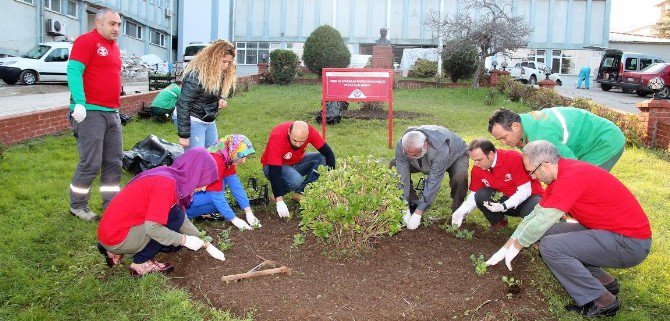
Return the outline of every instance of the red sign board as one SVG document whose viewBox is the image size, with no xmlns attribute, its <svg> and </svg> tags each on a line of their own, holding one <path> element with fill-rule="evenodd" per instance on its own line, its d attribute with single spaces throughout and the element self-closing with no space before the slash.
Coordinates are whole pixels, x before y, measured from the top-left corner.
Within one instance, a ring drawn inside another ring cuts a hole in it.
<svg viewBox="0 0 670 321">
<path fill-rule="evenodd" d="M 392 105 L 393 71 L 388 69 L 334 68 L 324 68 L 322 71 L 322 133 L 325 140 L 326 132 L 326 110 L 325 106 L 327 101 L 375 101 L 388 102 L 389 108 L 388 128 L 389 134 L 389 148 L 392 148 L 392 128 L 393 110 Z"/>
</svg>

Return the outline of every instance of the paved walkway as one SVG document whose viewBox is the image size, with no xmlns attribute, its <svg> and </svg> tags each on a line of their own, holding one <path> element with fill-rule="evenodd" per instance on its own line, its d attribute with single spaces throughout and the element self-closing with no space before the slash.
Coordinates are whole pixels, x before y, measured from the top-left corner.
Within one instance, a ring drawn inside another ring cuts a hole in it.
<svg viewBox="0 0 670 321">
<path fill-rule="evenodd" d="M 0 117 L 5 116 L 26 113 L 41 110 L 51 109 L 69 104 L 70 95 L 67 86 L 63 85 L 61 89 L 54 92 L 35 94 L 20 95 L 16 94 L 0 96 Z M 133 94 L 137 92 L 148 92 L 148 85 L 145 83 L 133 83 L 124 86 L 124 91 L 128 94 Z M 0 86 L 0 92 L 14 91 L 23 89 L 8 85 Z M 27 86 L 20 86 L 24 88 Z"/>
<path fill-rule="evenodd" d="M 589 90 L 583 89 L 577 89 L 574 87 L 564 83 L 564 86 L 557 86 L 556 89 L 558 93 L 566 97 L 579 97 L 591 99 L 596 103 L 618 110 L 635 114 L 639 114 L 640 112 L 638 108 L 636 108 L 636 104 L 645 100 L 650 99 L 651 96 L 647 97 L 638 97 L 635 93 L 629 94 L 622 93 L 619 89 L 613 89 L 608 92 L 602 90 L 596 86 L 592 86 Z"/>
</svg>

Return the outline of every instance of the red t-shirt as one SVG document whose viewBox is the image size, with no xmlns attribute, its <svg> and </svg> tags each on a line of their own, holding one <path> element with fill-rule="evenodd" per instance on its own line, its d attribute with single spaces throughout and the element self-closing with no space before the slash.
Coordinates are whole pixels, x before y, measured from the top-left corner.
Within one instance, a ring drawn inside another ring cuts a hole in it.
<svg viewBox="0 0 670 321">
<path fill-rule="evenodd" d="M 222 156 L 218 153 L 211 153 L 211 154 L 215 161 L 217 165 L 217 169 L 219 174 L 217 181 L 207 186 L 206 191 L 223 191 L 223 179 L 228 176 L 236 174 L 236 166 L 234 165 L 227 166 L 224 161 Z"/>
<path fill-rule="evenodd" d="M 555 208 L 568 213 L 584 226 L 591 229 L 606 230 L 633 238 L 646 239 L 651 237 L 651 231 L 648 219 L 636 198 L 621 182 L 608 172 L 594 165 L 582 161 L 560 158 L 558 165 L 558 176 L 556 180 L 548 185 L 540 204 L 544 208 Z"/>
<path fill-rule="evenodd" d="M 166 226 L 171 208 L 177 204 L 176 187 L 174 180 L 160 176 L 149 176 L 135 181 L 128 185 L 112 199 L 103 216 L 98 227 L 98 238 L 101 243 L 111 246 L 117 245 L 124 241 L 131 227 L 143 224 L 148 220 Z"/>
<path fill-rule="evenodd" d="M 80 35 L 75 41 L 70 55 L 70 59 L 80 62 L 86 66 L 83 75 L 83 80 L 86 103 L 111 108 L 119 108 L 120 104 L 121 80 L 121 76 L 122 62 L 119 48 L 116 42 L 103 38 L 95 29 L 90 32 Z"/>
<path fill-rule="evenodd" d="M 308 124 L 309 130 L 308 137 L 304 144 L 299 149 L 294 149 L 290 142 L 288 135 L 292 122 L 286 122 L 276 126 L 270 134 L 266 148 L 261 158 L 262 165 L 274 165 L 278 166 L 287 165 L 293 165 L 300 162 L 304 156 L 308 144 L 312 144 L 317 149 L 321 148 L 325 143 L 325 141 L 316 129 L 312 126 Z"/>
<path fill-rule="evenodd" d="M 483 170 L 479 167 L 473 166 L 471 173 L 470 191 L 475 192 L 485 187 L 489 187 L 499 191 L 508 197 L 516 193 L 518 187 L 530 181 L 532 190 L 531 195 L 543 195 L 543 189 L 540 183 L 537 179 L 532 179 L 524 167 L 521 153 L 511 150 L 504 150 L 498 149 L 496 163 L 492 170 Z"/>
</svg>

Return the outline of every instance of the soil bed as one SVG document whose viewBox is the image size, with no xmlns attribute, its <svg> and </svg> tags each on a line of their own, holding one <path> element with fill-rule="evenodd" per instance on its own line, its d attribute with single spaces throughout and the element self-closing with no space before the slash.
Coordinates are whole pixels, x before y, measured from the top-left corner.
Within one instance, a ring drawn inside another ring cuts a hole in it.
<svg viewBox="0 0 670 321">
<path fill-rule="evenodd" d="M 535 289 L 523 285 L 523 291 L 511 299 L 507 297 L 507 285 L 500 280 L 502 275 L 513 276 L 528 285 L 532 276 L 523 268 L 532 264 L 527 256 L 521 255 L 514 260 L 514 272 L 509 272 L 502 263 L 492 267 L 482 276 L 476 275 L 470 254 L 483 254 L 486 258 L 497 251 L 507 238 L 504 234 L 477 229 L 473 240 L 458 239 L 441 230 L 437 225 L 422 227 L 414 231 L 404 230 L 394 236 L 381 239 L 372 251 L 363 256 L 345 259 L 323 255 L 323 247 L 309 234 L 305 243 L 296 248 L 292 247 L 293 236 L 299 232 L 297 218 L 286 222 L 273 215 L 258 212 L 263 227 L 258 230 L 231 233 L 232 248 L 225 252 L 227 261 L 219 262 L 208 256 L 204 250 L 194 252 L 186 250 L 159 257 L 159 260 L 173 263 L 177 269 L 171 274 L 173 284 L 188 290 L 196 299 L 241 316 L 252 310 L 256 320 L 393 320 L 397 319 L 420 320 L 496 320 L 509 319 L 528 320 L 551 319 L 542 295 Z M 221 281 L 221 276 L 246 272 L 264 260 L 269 259 L 293 269 L 292 275 L 280 274 L 228 283 Z M 218 242 L 218 233 L 229 226 L 216 222 L 202 225 L 214 239 L 214 245 Z M 469 225 L 465 224 L 463 228 L 474 229 Z"/>
</svg>

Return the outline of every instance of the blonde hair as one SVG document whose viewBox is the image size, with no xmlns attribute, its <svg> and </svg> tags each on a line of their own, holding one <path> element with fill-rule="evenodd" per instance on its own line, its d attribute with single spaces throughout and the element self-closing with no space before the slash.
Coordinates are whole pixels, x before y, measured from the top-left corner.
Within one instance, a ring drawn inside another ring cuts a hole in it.
<svg viewBox="0 0 670 321">
<path fill-rule="evenodd" d="M 217 40 L 200 51 L 187 66 L 184 71 L 185 76 L 192 72 L 197 72 L 199 83 L 206 91 L 212 94 L 227 97 L 231 88 L 235 83 L 235 71 L 236 73 L 235 63 L 236 47 L 231 42 L 224 40 Z M 234 58 L 232 62 L 226 70 L 222 70 L 223 63 L 225 55 L 230 55 Z"/>
</svg>

